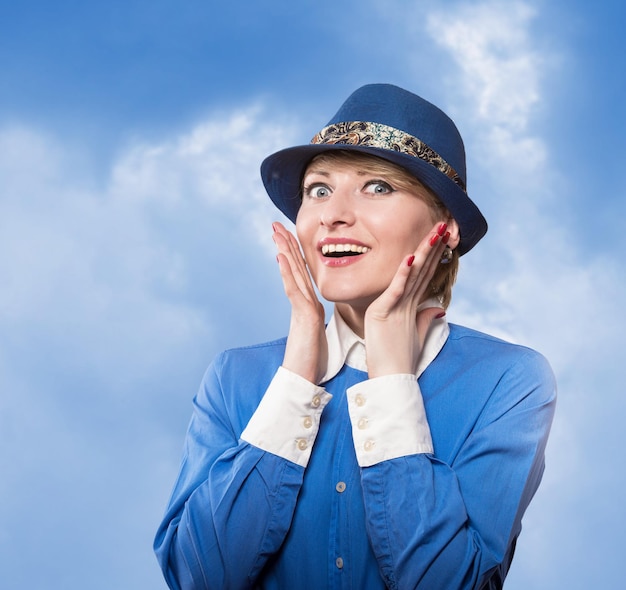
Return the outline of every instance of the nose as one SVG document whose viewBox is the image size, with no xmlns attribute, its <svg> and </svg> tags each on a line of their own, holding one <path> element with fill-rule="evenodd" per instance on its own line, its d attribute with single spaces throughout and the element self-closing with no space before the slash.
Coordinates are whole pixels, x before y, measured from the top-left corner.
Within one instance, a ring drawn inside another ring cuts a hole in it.
<svg viewBox="0 0 626 590">
<path fill-rule="evenodd" d="M 320 224 L 327 227 L 332 227 L 348 225 L 352 225 L 355 219 L 353 202 L 347 190 L 337 188 L 332 194 L 331 197 L 322 204 L 320 210 Z"/>
</svg>

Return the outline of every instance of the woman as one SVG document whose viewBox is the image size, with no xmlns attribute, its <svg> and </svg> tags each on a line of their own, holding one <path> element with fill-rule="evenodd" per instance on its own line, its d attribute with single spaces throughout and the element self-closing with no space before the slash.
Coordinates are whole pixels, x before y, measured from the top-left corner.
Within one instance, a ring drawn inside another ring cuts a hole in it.
<svg viewBox="0 0 626 590">
<path fill-rule="evenodd" d="M 367 85 L 351 95 L 328 125 L 307 145 L 282 150 L 263 161 L 261 172 L 268 193 L 280 210 L 296 224 L 297 239 L 280 223 L 273 224 L 280 272 L 293 314 L 287 339 L 223 353 L 213 362 L 196 397 L 180 474 L 154 546 L 169 586 L 176 589 L 234 588 L 293 589 L 352 588 L 361 590 L 389 588 L 439 590 L 502 587 L 521 528 L 521 518 L 539 484 L 544 466 L 544 450 L 554 410 L 555 384 L 547 361 L 534 351 L 446 322 L 445 315 L 460 256 L 468 252 L 487 231 L 485 219 L 466 193 L 464 147 L 454 123 L 436 107 L 413 94 L 391 85 Z M 313 284 L 336 309 L 327 326 Z"/>
</svg>

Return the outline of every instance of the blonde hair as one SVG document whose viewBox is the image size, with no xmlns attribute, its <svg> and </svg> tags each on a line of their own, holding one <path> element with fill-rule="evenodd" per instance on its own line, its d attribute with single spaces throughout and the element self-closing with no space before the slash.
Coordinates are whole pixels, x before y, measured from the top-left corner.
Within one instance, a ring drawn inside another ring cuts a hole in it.
<svg viewBox="0 0 626 590">
<path fill-rule="evenodd" d="M 314 163 L 335 164 L 339 163 L 358 165 L 365 173 L 384 176 L 393 187 L 414 193 L 417 197 L 422 199 L 429 208 L 432 216 L 433 224 L 438 220 L 448 221 L 453 217 L 435 193 L 423 184 L 413 175 L 405 169 L 384 159 L 367 153 L 345 150 L 323 152 L 312 159 L 307 168 Z M 439 264 L 430 283 L 430 294 L 438 298 L 444 309 L 449 306 L 452 296 L 452 289 L 457 277 L 459 265 L 459 254 L 453 249 L 451 261 L 447 264 Z"/>
</svg>

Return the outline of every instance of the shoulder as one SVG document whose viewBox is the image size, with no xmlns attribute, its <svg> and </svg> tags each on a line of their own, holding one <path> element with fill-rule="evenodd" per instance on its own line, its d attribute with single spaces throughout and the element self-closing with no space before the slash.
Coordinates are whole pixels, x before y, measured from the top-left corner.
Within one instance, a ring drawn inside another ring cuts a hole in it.
<svg viewBox="0 0 626 590">
<path fill-rule="evenodd" d="M 240 433 L 254 411 L 283 361 L 286 338 L 274 341 L 225 350 L 216 356 L 204 374 L 201 386 L 195 398 L 196 407 L 205 409 L 205 413 L 215 416 L 223 416 L 235 433 Z"/>
<path fill-rule="evenodd" d="M 266 359 L 278 355 L 284 355 L 286 343 L 286 337 L 274 340 L 250 345 L 227 349 L 221 352 L 216 358 L 222 362 L 235 362 L 241 360 L 249 360 Z"/>
<path fill-rule="evenodd" d="M 482 346 L 509 347 L 516 347 L 524 348 L 523 346 L 504 340 L 500 338 L 459 324 L 449 323 L 450 333 L 449 339 L 459 341 L 471 341 Z"/>
<path fill-rule="evenodd" d="M 443 351 L 448 362 L 458 364 L 474 376 L 479 376 L 483 379 L 501 380 L 505 375 L 507 379 L 529 383 L 542 384 L 547 390 L 555 390 L 555 378 L 548 360 L 540 353 L 533 349 L 526 346 L 509 342 L 497 337 L 462 326 L 450 323 L 450 334 Z"/>
<path fill-rule="evenodd" d="M 470 328 L 450 323 L 450 331 L 448 342 L 452 347 L 472 356 L 480 357 L 489 356 L 494 360 L 526 362 L 542 364 L 549 364 L 542 354 L 533 349 L 523 345 L 510 342 L 502 339 Z"/>
<path fill-rule="evenodd" d="M 468 328 L 452 324 L 447 342 L 432 365 L 432 371 L 427 382 L 429 388 L 428 395 L 433 422 L 440 420 L 445 424 L 455 415 L 460 424 L 468 424 L 470 429 L 482 424 L 490 424 L 498 421 L 504 416 L 520 416 L 526 426 L 520 428 L 525 432 L 529 424 L 535 424 L 537 432 L 547 432 L 553 416 L 557 392 L 556 380 L 549 363 L 543 355 L 529 347 L 514 343 Z"/>
<path fill-rule="evenodd" d="M 208 373 L 212 373 L 222 380 L 233 381 L 252 380 L 269 382 L 283 361 L 286 342 L 286 338 L 281 338 L 276 340 L 224 350 L 216 356 L 208 369 Z"/>
</svg>

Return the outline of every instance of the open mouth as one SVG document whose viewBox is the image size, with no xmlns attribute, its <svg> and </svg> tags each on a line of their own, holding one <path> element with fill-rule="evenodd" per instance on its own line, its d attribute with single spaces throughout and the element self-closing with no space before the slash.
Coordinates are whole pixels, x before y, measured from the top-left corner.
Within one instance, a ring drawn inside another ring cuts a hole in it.
<svg viewBox="0 0 626 590">
<path fill-rule="evenodd" d="M 322 255 L 326 257 L 333 257 L 335 258 L 349 256 L 357 256 L 365 253 L 369 251 L 369 247 L 353 244 L 324 244 L 321 249 Z"/>
</svg>

